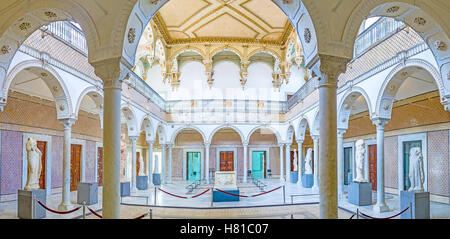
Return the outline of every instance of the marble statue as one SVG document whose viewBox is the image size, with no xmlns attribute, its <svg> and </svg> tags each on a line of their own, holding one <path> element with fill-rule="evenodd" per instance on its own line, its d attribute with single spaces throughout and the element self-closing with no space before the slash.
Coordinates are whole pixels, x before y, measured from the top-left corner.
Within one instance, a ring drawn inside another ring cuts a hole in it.
<svg viewBox="0 0 450 239">
<path fill-rule="evenodd" d="M 298 164 L 297 151 L 298 150 L 294 149 L 294 154 L 293 171 L 298 171 Z"/>
<path fill-rule="evenodd" d="M 40 188 L 39 181 L 42 169 L 42 163 L 41 161 L 42 153 L 38 148 L 36 139 L 30 137 L 27 142 L 26 145 L 27 157 L 28 167 L 28 171 L 27 182 L 25 187 L 24 190 L 28 190 L 38 189 Z"/>
<path fill-rule="evenodd" d="M 121 143 L 120 147 L 121 151 L 121 169 L 120 174 L 121 178 L 121 182 L 123 182 L 125 181 L 125 177 L 126 159 L 126 155 L 127 157 L 126 150 L 127 152 L 126 147 L 125 136 L 123 133 L 121 136 Z"/>
<path fill-rule="evenodd" d="M 357 140 L 355 144 L 356 149 L 355 156 L 355 168 L 356 174 L 354 180 L 354 181 L 359 182 L 367 182 L 367 181 L 364 176 L 364 172 L 365 170 L 364 166 L 365 154 L 366 150 L 365 149 L 365 144 L 364 140 L 360 139 L 361 140 Z"/>
<path fill-rule="evenodd" d="M 409 166 L 409 179 L 411 184 L 409 190 L 407 191 L 417 191 L 421 192 L 424 191 L 423 186 L 425 179 L 424 169 L 423 164 L 423 157 L 422 152 L 420 147 L 414 147 L 410 149 Z"/>
<path fill-rule="evenodd" d="M 139 160 L 139 165 L 140 165 L 138 173 L 138 176 L 145 176 L 144 163 L 143 158 L 140 156 L 138 160 Z"/>
<path fill-rule="evenodd" d="M 313 174 L 312 169 L 312 148 L 308 148 L 307 151 L 307 153 L 305 159 L 305 174 Z"/>
<path fill-rule="evenodd" d="M 153 173 L 156 174 L 160 173 L 159 164 L 159 160 L 158 155 L 154 155 L 154 168 Z"/>
</svg>

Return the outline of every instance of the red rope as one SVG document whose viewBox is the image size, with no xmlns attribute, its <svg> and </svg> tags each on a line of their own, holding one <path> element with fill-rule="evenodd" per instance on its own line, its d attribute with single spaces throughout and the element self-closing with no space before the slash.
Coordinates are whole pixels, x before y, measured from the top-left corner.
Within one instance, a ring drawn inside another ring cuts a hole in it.
<svg viewBox="0 0 450 239">
<path fill-rule="evenodd" d="M 349 219 L 352 219 L 355 215 L 354 213 Z"/>
<path fill-rule="evenodd" d="M 163 192 L 172 196 L 180 198 L 187 199 L 187 197 L 181 196 L 176 195 L 165 191 L 159 188 L 158 189 Z"/>
<path fill-rule="evenodd" d="M 203 192 L 197 195 L 191 197 L 194 198 L 195 198 L 204 194 L 210 190 L 211 189 L 208 189 Z"/>
<path fill-rule="evenodd" d="M 147 214 L 148 213 L 144 214 L 138 217 L 134 218 L 135 219 L 141 219 L 147 215 Z"/>
<path fill-rule="evenodd" d="M 399 213 L 395 215 L 389 217 L 383 218 L 378 218 L 370 216 L 361 212 L 360 212 L 362 215 L 372 219 L 390 219 L 398 216 L 405 212 L 405 211 L 409 209 L 409 207 L 408 207 Z"/>
<path fill-rule="evenodd" d="M 104 218 L 103 217 L 93 210 L 91 208 L 87 207 L 89 211 L 95 215 L 96 216 L 100 218 Z"/>
<path fill-rule="evenodd" d="M 44 205 L 41 201 L 37 200 L 38 203 L 45 209 L 53 213 L 60 214 L 68 214 L 76 211 L 80 209 L 81 207 L 76 208 L 72 210 L 66 211 L 58 211 L 51 209 Z"/>
<path fill-rule="evenodd" d="M 259 196 L 272 192 L 281 188 L 281 186 L 280 186 L 277 188 L 273 189 L 269 191 L 254 195 L 250 196 L 252 197 L 256 197 Z"/>
<path fill-rule="evenodd" d="M 221 192 L 227 194 L 234 196 L 241 197 L 249 197 L 244 195 L 239 195 L 227 192 L 223 191 L 219 189 L 216 189 L 216 190 Z"/>
</svg>

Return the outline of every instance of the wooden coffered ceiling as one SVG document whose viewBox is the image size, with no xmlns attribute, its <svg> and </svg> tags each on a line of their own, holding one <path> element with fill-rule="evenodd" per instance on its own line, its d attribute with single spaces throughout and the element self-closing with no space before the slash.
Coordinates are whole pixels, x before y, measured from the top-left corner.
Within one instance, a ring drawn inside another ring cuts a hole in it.
<svg viewBox="0 0 450 239">
<path fill-rule="evenodd" d="M 282 11 L 270 0 L 170 0 L 156 15 L 154 21 L 157 27 L 162 34 L 167 44 L 177 44 L 203 42 L 233 42 L 254 43 L 254 42 L 280 45 L 284 44 L 287 38 L 293 29 L 288 19 Z"/>
</svg>

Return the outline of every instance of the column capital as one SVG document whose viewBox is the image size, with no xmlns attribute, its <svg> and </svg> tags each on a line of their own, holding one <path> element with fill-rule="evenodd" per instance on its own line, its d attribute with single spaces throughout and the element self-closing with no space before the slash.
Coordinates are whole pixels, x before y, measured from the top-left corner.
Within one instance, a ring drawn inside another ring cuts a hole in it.
<svg viewBox="0 0 450 239">
<path fill-rule="evenodd" d="M 305 140 L 296 140 L 296 141 L 298 145 L 302 145 L 304 141 Z"/>
<path fill-rule="evenodd" d="M 319 87 L 324 86 L 336 87 L 337 79 L 340 74 L 345 72 L 347 64 L 350 60 L 349 58 L 320 54 L 319 53 L 320 63 L 320 70 L 323 76 L 319 80 Z"/>
<path fill-rule="evenodd" d="M 311 138 L 315 141 L 319 139 L 319 135 L 311 135 Z"/>
<path fill-rule="evenodd" d="M 94 68 L 95 73 L 103 82 L 105 88 L 111 88 L 122 89 L 122 81 L 129 79 L 130 75 L 130 70 L 125 67 L 125 66 L 121 64 L 122 58 L 119 57 L 115 58 L 106 59 L 101 61 L 90 63 Z"/>
<path fill-rule="evenodd" d="M 63 125 L 64 129 L 70 129 L 73 124 L 75 123 L 77 119 L 75 118 L 67 118 L 63 119 L 59 119 L 59 122 Z"/>
<path fill-rule="evenodd" d="M 371 119 L 373 124 L 378 128 L 376 129 L 384 129 L 384 126 L 388 123 L 389 119 L 385 118 L 373 118 Z"/>
<path fill-rule="evenodd" d="M 134 143 L 138 140 L 139 136 L 129 136 L 130 140 L 134 142 L 132 143 Z"/>
<path fill-rule="evenodd" d="M 243 141 L 242 144 L 245 148 L 246 147 L 249 145 L 249 142 L 247 141 Z"/>
<path fill-rule="evenodd" d="M 211 145 L 211 143 L 209 142 L 204 142 L 204 146 L 205 148 L 209 148 Z"/>
<path fill-rule="evenodd" d="M 347 129 L 339 129 L 338 127 L 337 132 L 337 136 L 340 137 L 344 137 L 342 136 L 346 133 Z"/>
<path fill-rule="evenodd" d="M 279 143 L 278 146 L 280 147 L 284 147 L 286 145 L 283 143 Z"/>
<path fill-rule="evenodd" d="M 147 143 L 150 145 L 148 146 L 153 146 L 154 142 L 154 140 L 147 140 Z"/>
</svg>

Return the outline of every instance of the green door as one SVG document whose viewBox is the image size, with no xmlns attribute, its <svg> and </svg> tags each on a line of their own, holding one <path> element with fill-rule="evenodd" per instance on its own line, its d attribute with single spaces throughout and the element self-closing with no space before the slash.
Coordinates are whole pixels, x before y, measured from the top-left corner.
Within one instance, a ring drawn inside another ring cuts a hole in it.
<svg viewBox="0 0 450 239">
<path fill-rule="evenodd" d="M 344 148 L 344 185 L 349 185 L 349 184 L 352 180 L 352 166 L 353 148 L 351 147 L 346 147 L 348 148 Z"/>
<path fill-rule="evenodd" d="M 411 148 L 418 147 L 422 148 L 422 144 L 421 140 L 417 140 L 419 141 L 411 141 L 403 142 L 403 163 L 404 183 L 404 190 L 408 190 L 409 189 L 411 184 L 409 178 L 409 156 Z"/>
<path fill-rule="evenodd" d="M 200 163 L 201 165 L 200 158 L 200 152 L 187 152 L 187 175 L 187 180 L 190 181 L 200 180 Z"/>
<path fill-rule="evenodd" d="M 252 177 L 256 179 L 260 179 L 264 177 L 264 161 L 265 151 L 253 151 L 252 156 Z"/>
</svg>

